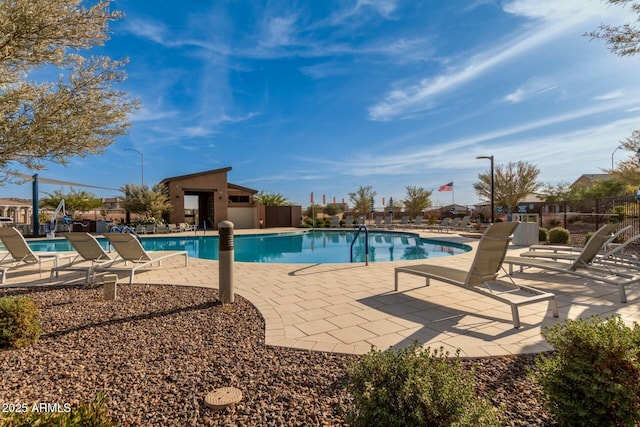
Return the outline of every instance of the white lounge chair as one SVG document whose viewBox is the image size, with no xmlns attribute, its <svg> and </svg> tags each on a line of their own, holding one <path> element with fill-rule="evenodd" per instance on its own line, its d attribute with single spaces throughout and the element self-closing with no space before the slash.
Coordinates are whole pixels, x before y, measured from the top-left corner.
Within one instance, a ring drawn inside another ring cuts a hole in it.
<svg viewBox="0 0 640 427">
<path fill-rule="evenodd" d="M 569 252 L 574 252 L 578 253 L 582 252 L 584 247 L 577 247 L 566 245 L 556 245 L 536 244 L 528 247 L 528 251 L 532 251 L 554 252 L 554 253 L 558 252 L 562 253 Z M 619 236 L 632 228 L 632 226 L 627 226 L 622 228 L 616 232 L 610 235 L 609 239 L 603 244 L 603 250 L 609 250 L 611 245 L 617 245 L 615 241 Z"/>
<path fill-rule="evenodd" d="M 103 249 L 103 248 L 92 234 L 80 232 L 71 232 L 62 234 L 65 238 L 73 247 L 77 253 L 70 263 L 60 266 L 51 268 L 51 278 L 58 277 L 60 271 L 80 271 L 86 273 L 86 280 L 88 281 L 95 268 L 110 265 L 117 260 L 117 256 L 113 257 Z"/>
<path fill-rule="evenodd" d="M 602 249 L 605 243 L 609 241 L 612 231 L 619 226 L 616 224 L 605 224 L 597 230 L 582 248 L 572 247 L 566 247 L 568 251 L 563 251 L 559 248 L 563 246 L 551 246 L 552 250 L 540 250 L 539 248 L 545 245 L 534 245 L 530 246 L 528 251 L 520 253 L 520 257 L 537 258 L 548 258 L 556 260 L 561 260 L 574 261 L 580 257 L 587 247 L 593 248 L 597 246 L 597 250 L 594 256 Z M 590 241 L 594 238 L 596 239 L 592 242 Z"/>
<path fill-rule="evenodd" d="M 524 256 L 515 256 L 505 257 L 504 263 L 509 265 L 509 274 L 513 274 L 513 266 L 519 266 L 520 272 L 523 272 L 524 268 L 532 268 L 577 276 L 617 286 L 619 291 L 620 301 L 627 302 L 625 286 L 640 282 L 640 271 L 636 268 L 625 268 L 598 262 L 593 262 L 611 232 L 616 228 L 618 224 L 607 224 L 597 231 L 589 240 L 578 257 L 567 262 L 533 258 Z"/>
<path fill-rule="evenodd" d="M 25 266 L 38 264 L 39 272 L 42 273 L 42 262 L 52 262 L 55 268 L 61 259 L 70 259 L 76 255 L 72 252 L 35 252 L 31 250 L 22 234 L 14 227 L 0 227 L 0 239 L 7 252 L 0 257 L 0 283 L 4 283 L 6 279 L 7 271 L 13 269 Z"/>
<path fill-rule="evenodd" d="M 396 226 L 399 228 L 406 228 L 410 226 L 409 224 L 410 216 L 406 215 L 402 216 L 400 221 Z"/>
<path fill-rule="evenodd" d="M 179 223 L 179 230 L 182 232 L 194 231 L 196 230 L 196 226 L 195 224 L 185 223 Z"/>
<path fill-rule="evenodd" d="M 346 228 L 350 228 L 355 226 L 353 223 L 353 217 L 352 215 L 348 215 L 347 217 L 346 215 L 344 226 Z"/>
<path fill-rule="evenodd" d="M 516 284 L 512 281 L 498 280 L 498 275 L 509 244 L 510 236 L 519 224 L 515 222 L 505 222 L 494 224 L 486 230 L 481 239 L 476 250 L 474 259 L 468 271 L 444 266 L 425 264 L 397 267 L 395 269 L 395 290 L 398 291 L 398 279 L 399 273 L 404 273 L 426 277 L 426 285 L 430 284 L 431 279 L 455 285 L 510 305 L 512 313 L 513 324 L 515 328 L 521 327 L 518 310 L 519 306 L 545 301 L 549 302 L 554 317 L 558 317 L 558 309 L 554 294 L 526 286 Z"/>
<path fill-rule="evenodd" d="M 471 216 L 464 216 L 457 225 L 453 226 L 453 230 L 456 231 L 469 231 L 472 226 L 470 223 L 471 218 L 469 217 Z"/>
<path fill-rule="evenodd" d="M 415 228 L 424 228 L 423 221 L 423 215 L 418 215 L 414 220 L 414 221 L 410 226 L 410 228 L 414 229 Z"/>
<path fill-rule="evenodd" d="M 451 225 L 452 219 L 450 218 L 444 217 L 446 218 L 442 218 L 441 222 L 438 224 L 428 225 L 425 229 L 432 231 L 438 231 L 438 232 L 446 230 L 448 233 L 451 228 L 450 223 Z"/>
<path fill-rule="evenodd" d="M 145 251 L 140 242 L 135 236 L 129 233 L 110 233 L 104 235 L 109 241 L 123 262 L 103 267 L 99 266 L 93 269 L 95 279 L 95 272 L 114 272 L 125 271 L 130 273 L 129 283 L 131 284 L 133 280 L 135 272 L 140 269 L 149 267 L 155 264 L 159 265 L 161 261 L 171 257 L 180 256 L 184 256 L 184 265 L 188 267 L 188 255 L 187 251 Z"/>
</svg>

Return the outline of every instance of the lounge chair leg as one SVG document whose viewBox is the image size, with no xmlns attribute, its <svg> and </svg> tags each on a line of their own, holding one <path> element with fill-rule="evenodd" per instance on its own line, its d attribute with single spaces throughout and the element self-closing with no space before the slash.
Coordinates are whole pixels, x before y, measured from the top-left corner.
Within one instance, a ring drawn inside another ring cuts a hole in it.
<svg viewBox="0 0 640 427">
<path fill-rule="evenodd" d="M 398 289 L 398 276 L 399 272 L 396 270 L 395 271 L 395 283 L 394 290 L 397 291 Z"/>
<path fill-rule="evenodd" d="M 521 325 L 519 317 L 518 306 L 512 303 L 511 308 L 513 321 L 514 327 L 515 328 L 517 329 L 521 327 Z"/>
<path fill-rule="evenodd" d="M 620 299 L 621 303 L 626 303 L 627 301 L 626 292 L 624 287 L 625 286 L 621 284 L 619 285 L 619 289 Z"/>
<path fill-rule="evenodd" d="M 554 319 L 559 317 L 559 314 L 557 302 L 555 298 L 549 300 L 549 304 L 551 308 Z"/>
</svg>

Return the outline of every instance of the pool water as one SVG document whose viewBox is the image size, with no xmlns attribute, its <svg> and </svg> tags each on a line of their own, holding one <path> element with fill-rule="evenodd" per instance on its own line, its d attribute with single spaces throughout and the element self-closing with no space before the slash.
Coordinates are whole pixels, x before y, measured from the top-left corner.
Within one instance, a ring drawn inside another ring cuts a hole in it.
<svg viewBox="0 0 640 427">
<path fill-rule="evenodd" d="M 241 235 L 234 235 L 234 260 L 241 262 L 310 264 L 317 263 L 350 263 L 350 252 L 355 232 L 351 230 L 313 230 L 301 232 L 269 234 Z M 468 245 L 425 239 L 413 233 L 382 231 L 369 231 L 369 261 L 373 262 L 426 259 L 460 254 L 472 250 Z M 219 240 L 217 236 L 168 236 L 166 237 L 144 237 L 142 241 L 143 247 L 148 251 L 169 250 L 187 250 L 190 257 L 217 260 Z M 72 246 L 64 239 L 30 241 L 29 245 L 35 251 L 72 251 Z M 365 262 L 365 235 L 362 231 L 353 246 L 353 262 Z M 104 248 L 108 250 L 108 244 L 105 238 L 98 238 Z"/>
</svg>

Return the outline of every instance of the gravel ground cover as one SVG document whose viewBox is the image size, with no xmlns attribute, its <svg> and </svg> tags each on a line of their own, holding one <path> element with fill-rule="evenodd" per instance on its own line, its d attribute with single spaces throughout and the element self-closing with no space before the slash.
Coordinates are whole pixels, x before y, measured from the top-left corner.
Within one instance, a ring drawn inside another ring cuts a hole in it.
<svg viewBox="0 0 640 427">
<path fill-rule="evenodd" d="M 342 408 L 350 401 L 343 388 L 347 366 L 360 356 L 304 351 L 264 345 L 264 322 L 259 312 L 245 299 L 236 294 L 236 304 L 221 306 L 214 289 L 160 285 L 133 285 L 118 287 L 118 301 L 103 301 L 101 288 L 63 287 L 0 289 L 0 295 L 27 295 L 35 301 L 41 312 L 44 333 L 35 345 L 19 350 L 0 350 L 0 404 L 67 403 L 73 405 L 92 401 L 98 392 L 104 392 L 113 419 L 128 426 L 315 426 L 345 425 Z M 533 367 L 533 355 L 524 355 L 463 361 L 466 368 L 475 369 L 477 391 L 502 408 L 509 425 L 546 426 L 554 424 L 551 415 L 543 407 L 536 395 L 538 388 L 527 376 L 527 367 Z M 220 387 L 236 387 L 242 391 L 244 399 L 232 409 L 214 411 L 203 405 L 206 394 Z"/>
</svg>

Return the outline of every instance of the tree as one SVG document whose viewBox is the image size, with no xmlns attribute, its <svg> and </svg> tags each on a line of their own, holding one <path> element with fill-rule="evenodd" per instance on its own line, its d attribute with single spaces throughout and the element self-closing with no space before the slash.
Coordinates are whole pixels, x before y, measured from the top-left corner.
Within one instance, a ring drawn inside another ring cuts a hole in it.
<svg viewBox="0 0 640 427">
<path fill-rule="evenodd" d="M 142 215 L 145 219 L 149 219 L 153 218 L 157 220 L 161 219 L 163 213 L 170 211 L 172 205 L 160 186 L 156 184 L 150 189 L 146 186 L 131 184 L 126 184 L 119 190 L 126 195 L 121 205 L 126 210 L 132 213 L 136 213 Z"/>
<path fill-rule="evenodd" d="M 571 189 L 570 184 L 566 182 L 562 182 L 556 185 L 547 185 L 543 191 L 544 195 L 544 201 L 549 204 L 556 204 L 565 201 L 572 200 L 573 196 Z"/>
<path fill-rule="evenodd" d="M 254 196 L 254 199 L 264 206 L 285 206 L 290 204 L 284 196 L 278 193 L 268 193 L 264 191 L 260 191 L 259 193 Z"/>
<path fill-rule="evenodd" d="M 333 216 L 338 214 L 343 211 L 342 210 L 341 206 L 335 203 L 330 203 L 325 206 L 325 213 L 328 215 Z"/>
<path fill-rule="evenodd" d="M 70 187 L 70 192 L 65 194 L 62 190 L 56 190 L 52 193 L 46 193 L 48 197 L 41 198 L 40 202 L 45 206 L 53 208 L 57 208 L 61 201 L 64 200 L 66 210 L 72 212 L 73 216 L 78 216 L 78 214 L 96 209 L 102 206 L 102 199 L 96 198 L 95 194 L 82 191 L 77 191 Z"/>
<path fill-rule="evenodd" d="M 606 179 L 598 181 L 590 187 L 583 189 L 581 199 L 592 199 L 608 197 L 612 197 L 630 195 L 631 190 L 623 181 L 613 178 L 615 179 Z"/>
<path fill-rule="evenodd" d="M 403 201 L 406 210 L 408 214 L 414 217 L 420 214 L 428 207 L 432 205 L 430 198 L 433 191 L 426 191 L 421 187 L 407 186 L 406 189 L 407 193 L 405 198 Z"/>
<path fill-rule="evenodd" d="M 526 162 L 519 161 L 517 162 L 510 162 L 506 165 L 498 165 L 495 167 L 494 188 L 494 200 L 497 205 L 502 205 L 510 207 L 515 210 L 519 201 L 528 195 L 537 191 L 543 185 L 536 181 L 540 171 L 537 167 Z M 487 200 L 491 200 L 491 175 L 489 171 L 478 175 L 480 181 L 474 184 L 473 186 L 478 196 Z"/>
<path fill-rule="evenodd" d="M 603 24 L 598 28 L 600 29 L 587 34 L 593 39 L 602 39 L 608 44 L 611 51 L 620 56 L 625 56 L 634 55 L 640 53 L 640 27 L 628 23 L 620 26 L 614 26 Z M 640 4 L 634 0 L 606 0 L 613 5 L 621 5 L 624 7 L 630 4 L 633 11 L 638 14 L 637 23 L 640 23 Z"/>
<path fill-rule="evenodd" d="M 640 130 L 634 130 L 632 135 L 621 142 L 621 146 L 626 150 L 632 152 L 632 157 L 618 163 L 616 169 L 610 171 L 610 173 L 614 179 L 621 181 L 631 187 L 636 187 L 640 181 L 640 169 L 637 164 L 639 160 L 636 155 L 640 147 Z"/>
<path fill-rule="evenodd" d="M 615 54 L 621 56 L 630 56 L 640 53 L 640 26 L 628 23 L 620 26 L 614 26 L 603 24 L 598 28 L 600 29 L 587 34 L 593 39 L 600 39 L 605 41 L 609 45 L 609 49 Z M 618 163 L 618 169 L 610 172 L 616 180 L 618 179 L 630 186 L 637 186 L 640 181 L 640 170 L 638 167 L 638 158 L 634 158 Z M 621 142 L 622 147 L 633 152 L 634 157 L 640 147 L 640 131 L 637 130 L 632 132 L 632 136 Z M 640 25 L 640 2 L 633 0 L 607 0 L 607 2 L 613 5 L 630 6 L 633 12 L 637 14 L 636 23 Z"/>
<path fill-rule="evenodd" d="M 111 0 L 104 0 L 89 8 L 81 7 L 82 0 L 0 0 L 0 133 L 0 168 L 6 168 L 12 164 L 21 164 L 31 169 L 42 169 L 46 161 L 66 164 L 70 157 L 101 153 L 119 136 L 124 135 L 129 126 L 128 115 L 140 106 L 138 100 L 130 100 L 125 93 L 113 89 L 113 85 L 126 79 L 122 68 L 127 60 L 114 61 L 107 57 L 83 57 L 77 52 L 101 45 L 108 39 L 107 23 L 121 17 L 121 13 L 108 10 Z M 57 68 L 54 82 L 35 80 L 52 67 Z M 8 175 L 1 180 L 8 181 Z"/>
<path fill-rule="evenodd" d="M 353 204 L 355 213 L 361 215 L 365 215 L 369 213 L 371 209 L 371 199 L 375 197 L 377 193 L 374 191 L 372 186 L 360 186 L 356 192 L 349 193 L 349 198 Z"/>
</svg>

